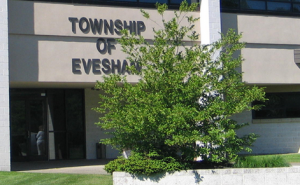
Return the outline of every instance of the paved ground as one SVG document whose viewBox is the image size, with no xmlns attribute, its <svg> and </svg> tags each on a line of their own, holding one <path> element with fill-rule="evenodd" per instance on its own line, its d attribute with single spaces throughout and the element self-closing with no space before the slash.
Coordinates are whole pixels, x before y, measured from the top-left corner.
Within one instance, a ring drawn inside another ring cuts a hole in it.
<svg viewBox="0 0 300 185">
<path fill-rule="evenodd" d="M 12 162 L 11 172 L 12 171 L 24 172 L 41 173 L 59 173 L 80 174 L 107 174 L 105 170 L 104 169 L 104 165 L 108 163 L 111 160 L 62 160 L 58 161 L 42 161 L 20 162 Z"/>
<path fill-rule="evenodd" d="M 292 166 L 300 166 L 300 163 L 291 163 Z"/>
<path fill-rule="evenodd" d="M 108 174 L 104 169 L 104 165 L 108 163 L 111 160 L 61 160 L 59 161 L 42 161 L 20 162 L 12 162 L 12 167 L 11 171 L 25 172 L 38 173 L 59 173 L 80 174 Z M 300 166 L 300 163 L 292 163 L 293 166 Z"/>
</svg>

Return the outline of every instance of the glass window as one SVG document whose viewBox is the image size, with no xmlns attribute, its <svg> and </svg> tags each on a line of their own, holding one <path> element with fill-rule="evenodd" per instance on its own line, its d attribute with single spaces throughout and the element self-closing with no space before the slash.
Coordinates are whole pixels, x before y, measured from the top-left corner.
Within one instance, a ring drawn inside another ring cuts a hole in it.
<svg viewBox="0 0 300 185">
<path fill-rule="evenodd" d="M 68 135 L 67 139 L 68 147 L 68 158 L 71 159 L 77 159 L 84 158 L 85 152 L 85 141 L 84 116 L 84 112 L 83 91 L 80 89 L 67 89 L 69 90 L 65 90 L 65 95 L 66 119 L 67 135 Z"/>
<path fill-rule="evenodd" d="M 10 103 L 10 123 L 11 135 L 10 133 L 11 139 L 11 155 L 13 162 L 16 158 L 20 157 L 29 155 L 28 154 L 27 148 L 27 142 L 28 134 L 26 120 L 26 101 L 24 100 L 11 100 Z"/>
<path fill-rule="evenodd" d="M 273 2 L 268 2 L 267 4 L 268 10 L 275 11 L 290 11 L 291 9 L 291 4 L 289 3 Z"/>
<path fill-rule="evenodd" d="M 178 9 L 178 8 L 180 4 L 183 0 L 40 0 L 38 1 L 50 2 L 69 3 L 73 4 L 77 3 L 82 4 L 103 4 L 108 5 L 125 6 L 142 7 L 146 7 L 155 8 L 154 4 L 155 5 L 158 2 L 162 4 L 165 3 L 170 5 L 169 8 L 172 9 Z M 193 2 L 199 2 L 199 0 L 193 0 Z M 191 0 L 187 0 L 187 2 L 191 3 Z M 28 0 L 31 1 L 37 1 L 35 0 Z M 235 0 L 237 1 L 239 0 Z"/>
<path fill-rule="evenodd" d="M 273 1 L 286 2 L 291 2 L 291 0 L 267 0 L 269 1 Z"/>
<path fill-rule="evenodd" d="M 266 94 L 266 96 L 269 100 L 263 103 L 261 102 L 255 102 L 252 104 L 262 104 L 264 105 L 261 109 L 257 111 L 253 111 L 253 118 L 256 119 L 261 119 L 282 118 L 293 118 L 300 117 L 300 93 L 270 93 Z"/>
<path fill-rule="evenodd" d="M 156 4 L 156 2 L 158 2 L 162 4 L 163 3 L 168 3 L 168 1 L 166 0 L 141 0 L 138 2 L 145 3 L 151 3 Z"/>
<path fill-rule="evenodd" d="M 49 131 L 65 131 L 66 129 L 66 127 L 64 123 L 65 121 L 65 114 L 63 114 L 65 109 L 64 100 L 64 91 L 62 90 L 57 89 L 53 90 L 49 90 L 47 91 L 49 112 L 51 119 L 52 120 L 48 122 L 49 124 Z"/>
<path fill-rule="evenodd" d="M 68 135 L 68 146 L 69 154 L 68 158 L 71 159 L 81 159 L 85 157 L 85 150 L 84 137 L 84 133 L 82 132 L 69 132 Z"/>
<path fill-rule="evenodd" d="M 239 0 L 221 0 L 221 7 L 223 8 L 234 9 L 238 9 L 239 7 Z"/>
<path fill-rule="evenodd" d="M 55 158 L 53 159 L 68 159 L 67 152 L 68 154 L 67 150 L 68 152 L 67 143 L 69 143 L 65 141 L 67 141 L 66 133 L 64 132 L 54 132 L 54 143 L 55 143 L 54 147 L 56 148 L 54 148 Z"/>
<path fill-rule="evenodd" d="M 244 9 L 260 10 L 265 10 L 266 8 L 266 3 L 264 1 L 260 1 L 244 0 L 246 1 L 241 1 L 241 8 Z"/>
<path fill-rule="evenodd" d="M 106 2 L 112 1 L 111 2 L 117 1 L 122 2 L 120 1 L 125 2 L 137 2 L 137 0 L 106 0 Z M 99 1 L 98 0 L 98 2 L 99 2 Z"/>
<path fill-rule="evenodd" d="M 178 4 L 178 5 L 183 1 L 181 0 L 170 0 L 170 4 Z M 191 3 L 191 1 L 189 0 L 186 1 L 189 3 Z M 198 1 L 197 0 L 197 2 L 198 2 Z M 167 2 L 166 1 L 166 3 L 167 3 Z"/>
<path fill-rule="evenodd" d="M 66 90 L 65 95 L 66 118 L 66 122 L 67 130 L 73 132 L 79 132 L 77 131 L 83 132 L 84 124 L 83 119 L 84 117 L 83 112 L 84 114 L 83 105 L 83 95 L 82 90 Z"/>
<path fill-rule="evenodd" d="M 299 15 L 300 11 L 300 0 L 221 0 L 221 10 L 225 12 L 247 12 L 252 13 L 254 12 L 258 14 L 270 14 L 279 15 L 277 14 L 286 15 Z"/>
<path fill-rule="evenodd" d="M 300 12 L 300 4 L 294 4 L 293 7 L 293 11 L 296 12 Z"/>
</svg>

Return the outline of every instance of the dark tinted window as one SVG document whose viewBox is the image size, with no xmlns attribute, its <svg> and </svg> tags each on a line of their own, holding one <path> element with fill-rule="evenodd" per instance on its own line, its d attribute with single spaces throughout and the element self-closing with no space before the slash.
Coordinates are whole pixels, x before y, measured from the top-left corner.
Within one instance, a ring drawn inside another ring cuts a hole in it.
<svg viewBox="0 0 300 185">
<path fill-rule="evenodd" d="M 221 10 L 224 12 L 245 12 L 259 14 L 272 14 L 291 15 L 299 15 L 300 9 L 300 0 L 221 0 Z"/>
<path fill-rule="evenodd" d="M 260 10 L 265 10 L 266 8 L 266 3 L 262 1 L 256 1 L 248 0 L 241 3 L 241 9 L 245 9 Z"/>
<path fill-rule="evenodd" d="M 293 118 L 300 117 L 300 93 L 268 93 L 266 96 L 269 100 L 263 103 L 264 102 L 254 102 L 254 104 L 261 104 L 265 105 L 261 109 L 257 111 L 253 111 L 253 118 L 256 119 L 260 119 L 281 118 Z"/>
<path fill-rule="evenodd" d="M 273 2 L 268 2 L 267 4 L 268 10 L 273 11 L 291 11 L 291 3 L 274 2 Z"/>
<path fill-rule="evenodd" d="M 107 5 L 120 6 L 139 7 L 151 7 L 155 8 L 155 4 L 158 2 L 162 4 L 164 3 L 168 4 L 170 9 L 178 9 L 178 8 L 180 4 L 183 0 L 39 0 L 37 1 L 51 2 L 78 4 L 88 4 Z M 187 0 L 188 3 L 195 2 L 199 2 L 199 0 Z M 30 1 L 35 1 L 37 0 L 27 0 Z"/>
</svg>

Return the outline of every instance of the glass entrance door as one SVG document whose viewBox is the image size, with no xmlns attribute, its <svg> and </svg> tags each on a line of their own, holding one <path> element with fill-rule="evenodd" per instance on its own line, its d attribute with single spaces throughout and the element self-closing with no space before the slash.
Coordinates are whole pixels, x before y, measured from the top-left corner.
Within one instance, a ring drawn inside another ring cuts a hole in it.
<svg viewBox="0 0 300 185">
<path fill-rule="evenodd" d="M 45 98 L 27 98 L 11 99 L 10 111 L 11 129 L 11 153 L 12 161 L 37 160 L 48 160 L 47 151 L 47 142 L 46 111 L 46 102 Z"/>
<path fill-rule="evenodd" d="M 83 89 L 10 89 L 10 111 L 11 133 L 11 156 L 13 161 L 38 160 L 84 159 L 86 150 L 85 145 L 85 133 L 84 110 L 84 93 Z"/>
</svg>

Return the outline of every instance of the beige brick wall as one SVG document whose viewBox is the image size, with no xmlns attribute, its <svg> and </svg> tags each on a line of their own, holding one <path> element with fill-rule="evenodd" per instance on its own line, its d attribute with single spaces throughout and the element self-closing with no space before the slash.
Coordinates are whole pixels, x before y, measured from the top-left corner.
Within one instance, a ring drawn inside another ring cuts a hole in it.
<svg viewBox="0 0 300 185">
<path fill-rule="evenodd" d="M 274 119 L 268 119 L 252 120 L 252 116 L 250 111 L 246 111 L 242 113 L 232 117 L 239 123 L 247 122 L 251 124 L 243 128 L 238 131 L 238 135 L 243 135 L 249 133 L 255 133 L 261 136 L 257 139 L 252 148 L 254 154 L 280 153 L 298 153 L 300 146 L 300 118 Z"/>
</svg>

